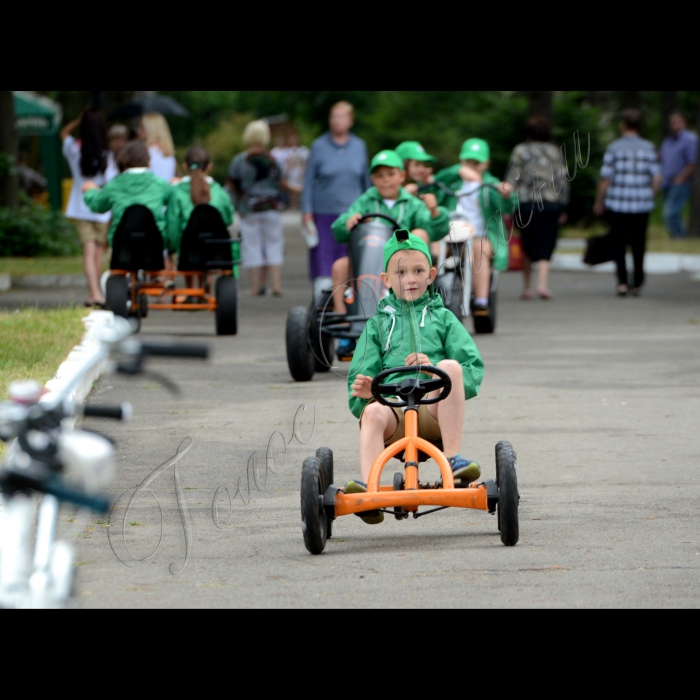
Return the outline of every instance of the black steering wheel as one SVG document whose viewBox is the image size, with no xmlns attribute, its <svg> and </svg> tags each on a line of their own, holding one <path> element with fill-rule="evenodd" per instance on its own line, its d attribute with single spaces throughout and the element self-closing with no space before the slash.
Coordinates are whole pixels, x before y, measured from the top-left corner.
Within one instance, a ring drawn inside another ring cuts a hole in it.
<svg viewBox="0 0 700 700">
<path fill-rule="evenodd" d="M 359 220 L 358 225 L 372 219 L 377 218 L 383 219 L 390 223 L 394 226 L 395 230 L 401 229 L 401 225 L 391 216 L 380 212 L 381 213 L 374 213 L 365 215 Z"/>
<path fill-rule="evenodd" d="M 388 407 L 397 408 L 407 407 L 412 408 L 422 405 L 431 405 L 442 401 L 448 397 L 452 389 L 452 381 L 448 374 L 438 367 L 427 365 L 419 365 L 419 366 L 395 368 L 385 370 L 376 376 L 372 383 L 371 389 L 373 396 L 377 402 Z M 437 375 L 438 379 L 428 379 L 424 380 L 413 377 L 405 379 L 399 383 L 389 384 L 381 383 L 390 376 L 398 374 L 414 374 L 418 371 L 422 371 Z M 443 389 L 440 395 L 431 399 L 423 398 L 428 394 Z M 388 401 L 386 396 L 401 397 L 398 401 Z"/>
</svg>

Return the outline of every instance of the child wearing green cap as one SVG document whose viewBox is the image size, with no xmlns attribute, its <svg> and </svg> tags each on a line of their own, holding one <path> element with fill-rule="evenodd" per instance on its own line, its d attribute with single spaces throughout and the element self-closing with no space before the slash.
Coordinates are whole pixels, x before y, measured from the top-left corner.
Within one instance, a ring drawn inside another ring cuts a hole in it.
<svg viewBox="0 0 700 700">
<path fill-rule="evenodd" d="M 445 306 L 432 286 L 438 272 L 432 265 L 430 250 L 424 241 L 404 230 L 397 232 L 387 245 L 385 251 L 385 271 L 382 275 L 383 282 L 390 291 L 390 296 L 380 302 L 375 316 L 367 323 L 354 356 L 348 380 L 350 410 L 360 421 L 360 450 L 361 480 L 350 481 L 345 488 L 345 493 L 363 493 L 374 461 L 386 447 L 405 436 L 404 412 L 374 402 L 371 391 L 372 379 L 386 369 L 407 366 L 432 365 L 443 369 L 451 378 L 453 385 L 451 396 L 438 404 L 419 407 L 419 435 L 430 441 L 442 440 L 444 451 L 453 469 L 455 478 L 473 482 L 481 476 L 478 463 L 460 456 L 465 402 L 477 395 L 484 376 L 484 364 L 475 343 L 462 324 Z M 383 522 L 383 513 L 362 513 L 362 519 L 370 525 Z"/>
<path fill-rule="evenodd" d="M 420 143 L 416 141 L 407 141 L 400 144 L 395 150 L 397 154 L 401 157 L 404 163 L 404 168 L 407 176 L 406 180 L 405 189 L 411 194 L 418 197 L 418 186 L 423 185 L 434 183 L 433 168 L 437 160 L 432 156 L 428 154 Z M 424 196 L 420 198 L 425 202 Z"/>
<path fill-rule="evenodd" d="M 462 196 L 456 197 L 438 196 L 438 201 L 451 211 L 461 211 L 477 229 L 477 238 L 473 246 L 474 258 L 473 266 L 474 302 L 474 316 L 489 315 L 488 299 L 491 282 L 491 265 L 500 272 L 508 269 L 509 257 L 508 234 L 503 223 L 502 216 L 513 213 L 517 206 L 517 198 L 511 185 L 501 181 L 490 173 L 491 157 L 489 144 L 482 139 L 472 138 L 464 143 L 460 155 L 460 164 L 439 172 L 434 178 Z M 481 187 L 482 183 L 494 186 L 497 190 Z"/>
<path fill-rule="evenodd" d="M 440 240 L 449 234 L 449 216 L 446 210 L 438 206 L 434 198 L 427 204 L 407 192 L 402 186 L 406 177 L 403 161 L 396 152 L 387 150 L 377 154 L 371 162 L 370 173 L 373 186 L 354 203 L 347 212 L 339 217 L 332 225 L 333 234 L 340 244 L 348 241 L 352 231 L 364 215 L 374 213 L 383 213 L 391 216 L 403 227 L 410 230 L 426 242 Z M 337 261 L 333 266 L 334 308 L 337 313 L 346 313 L 342 287 L 350 276 L 349 258 L 345 257 Z M 341 341 L 338 351 L 339 356 L 348 355 L 352 352 L 351 341 Z"/>
</svg>

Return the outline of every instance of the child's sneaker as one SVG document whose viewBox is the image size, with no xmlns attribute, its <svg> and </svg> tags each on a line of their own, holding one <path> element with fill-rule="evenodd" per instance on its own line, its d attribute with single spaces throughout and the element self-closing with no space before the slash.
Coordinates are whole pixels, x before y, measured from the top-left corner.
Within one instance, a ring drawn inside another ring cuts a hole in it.
<svg viewBox="0 0 700 700">
<path fill-rule="evenodd" d="M 448 459 L 453 471 L 453 475 L 455 479 L 466 480 L 470 483 L 475 481 L 481 477 L 481 471 L 479 465 L 474 461 L 462 458 L 460 455 Z"/>
<path fill-rule="evenodd" d="M 380 524 L 384 522 L 384 514 L 379 511 L 370 511 L 368 512 L 355 514 L 359 517 L 367 524 L 372 525 Z M 367 492 L 367 486 L 364 482 L 358 481 L 350 481 L 346 484 L 345 491 L 346 494 L 363 494 Z"/>
<path fill-rule="evenodd" d="M 341 339 L 338 343 L 337 350 L 337 354 L 339 361 L 343 362 L 347 361 L 351 361 L 356 347 L 356 343 L 354 340 L 346 339 Z"/>
</svg>

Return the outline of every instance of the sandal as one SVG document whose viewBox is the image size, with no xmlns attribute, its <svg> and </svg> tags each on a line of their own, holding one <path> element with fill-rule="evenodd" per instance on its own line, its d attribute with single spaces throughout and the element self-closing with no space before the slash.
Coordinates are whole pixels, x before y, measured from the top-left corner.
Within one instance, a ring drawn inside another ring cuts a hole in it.
<svg viewBox="0 0 700 700">
<path fill-rule="evenodd" d="M 623 298 L 628 296 L 629 292 L 629 288 L 625 285 L 619 285 L 617 291 L 617 296 Z"/>
<path fill-rule="evenodd" d="M 534 298 L 534 293 L 530 290 L 526 290 L 522 295 L 521 299 L 524 300 L 533 300 Z"/>
<path fill-rule="evenodd" d="M 538 289 L 537 292 L 541 300 L 553 300 L 553 295 L 549 290 L 545 289 Z"/>
</svg>

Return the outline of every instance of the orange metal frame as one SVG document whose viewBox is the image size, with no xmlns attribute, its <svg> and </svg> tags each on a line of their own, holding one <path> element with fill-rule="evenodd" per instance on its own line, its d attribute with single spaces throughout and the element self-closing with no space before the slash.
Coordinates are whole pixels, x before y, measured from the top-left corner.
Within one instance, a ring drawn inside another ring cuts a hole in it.
<svg viewBox="0 0 700 700">
<path fill-rule="evenodd" d="M 401 507 L 408 513 L 416 512 L 420 506 L 443 507 L 455 507 L 488 511 L 488 496 L 486 486 L 482 484 L 456 490 L 451 467 L 446 457 L 437 447 L 418 436 L 418 411 L 409 409 L 405 414 L 405 437 L 387 448 L 375 461 L 369 477 L 367 493 L 361 494 L 351 494 L 337 493 L 335 503 L 335 517 L 377 510 Z M 381 475 L 388 462 L 403 450 L 406 463 L 418 464 L 418 452 L 422 451 L 437 463 L 441 471 L 443 487 L 439 489 L 423 490 L 419 488 L 419 469 L 415 466 L 406 466 L 405 491 L 394 491 L 392 486 L 380 486 Z"/>
<path fill-rule="evenodd" d="M 215 296 L 204 288 L 171 288 L 167 286 L 167 281 L 182 276 L 206 276 L 207 287 L 211 290 L 212 286 L 213 271 L 203 273 L 199 271 L 192 272 L 182 271 L 163 270 L 159 271 L 151 271 L 144 273 L 151 278 L 159 278 L 163 281 L 146 280 L 140 285 L 132 284 L 131 289 L 132 309 L 139 309 L 138 296 L 143 295 L 161 300 L 156 303 L 149 302 L 148 310 L 175 310 L 190 311 L 199 310 L 213 312 L 217 311 L 218 305 Z M 200 298 L 203 302 L 199 304 L 176 304 L 175 299 L 179 296 L 184 296 Z M 134 276 L 133 272 L 121 270 L 111 270 L 111 276 Z M 233 271 L 218 271 L 217 274 L 224 276 L 231 276 Z M 173 301 L 167 303 L 162 300 L 169 296 Z"/>
</svg>

